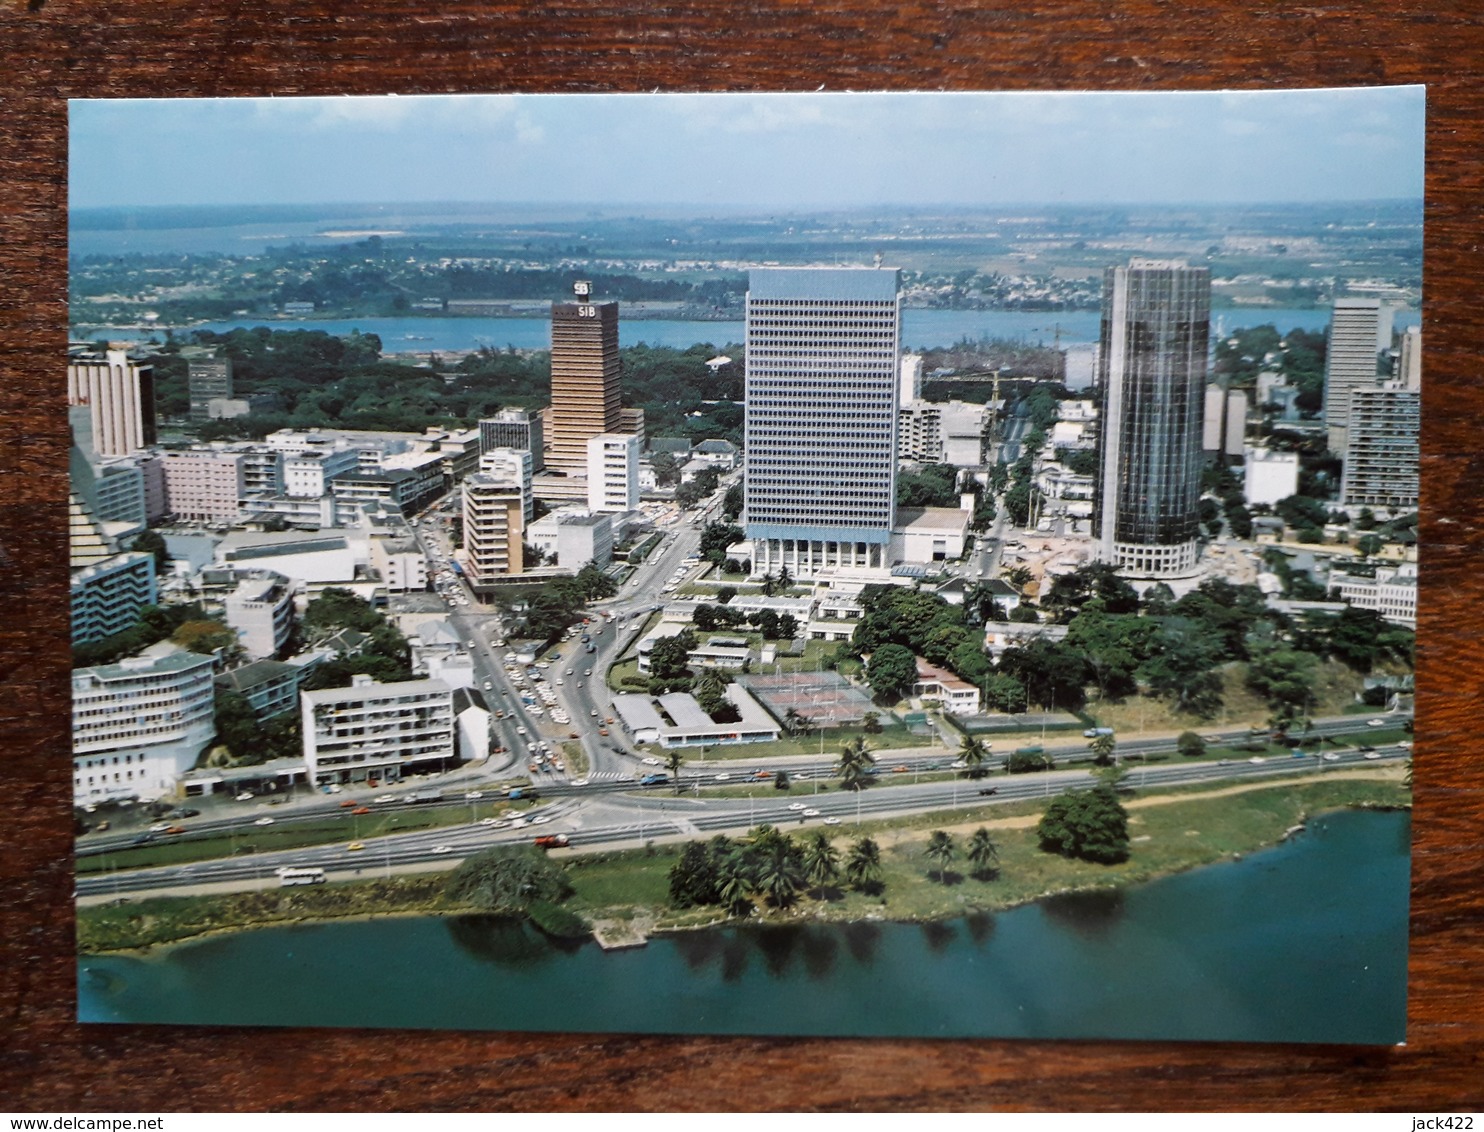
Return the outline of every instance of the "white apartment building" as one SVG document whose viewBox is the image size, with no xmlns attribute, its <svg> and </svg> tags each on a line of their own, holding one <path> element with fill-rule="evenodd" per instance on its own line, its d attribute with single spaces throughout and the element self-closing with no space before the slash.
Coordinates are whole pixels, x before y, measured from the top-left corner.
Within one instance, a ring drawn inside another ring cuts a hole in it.
<svg viewBox="0 0 1484 1132">
<path fill-rule="evenodd" d="M 1362 609 L 1376 610 L 1387 620 L 1411 628 L 1416 628 L 1417 594 L 1417 568 L 1415 563 L 1404 563 L 1394 567 L 1378 567 L 1373 576 L 1351 574 L 1341 570 L 1332 570 L 1329 577 L 1329 588 L 1338 590 L 1341 600 Z"/>
<path fill-rule="evenodd" d="M 795 579 L 813 579 L 824 569 L 867 569 L 886 575 L 894 515 L 900 344 L 899 271 L 879 268 L 761 268 L 750 271 L 746 316 L 746 431 L 747 477 L 745 532 L 752 545 L 754 574 L 776 573 L 785 565 Z"/>
<path fill-rule="evenodd" d="M 1324 410 L 1328 433 L 1328 445 L 1331 451 L 1344 452 L 1348 439 L 1347 429 L 1350 419 L 1350 395 L 1353 390 L 1375 386 L 1378 381 L 1378 354 L 1390 346 L 1393 321 L 1393 309 L 1376 298 L 1339 298 L 1334 301 L 1327 345 L 1324 396 Z"/>
<path fill-rule="evenodd" d="M 531 451 L 514 447 L 496 447 L 487 450 L 480 457 L 478 467 L 479 472 L 493 475 L 507 482 L 518 483 L 522 492 L 524 521 L 528 524 L 534 519 L 534 507 L 533 480 L 537 460 Z"/>
<path fill-rule="evenodd" d="M 902 404 L 898 414 L 898 456 L 900 460 L 927 463 L 945 463 L 963 467 L 981 465 L 986 406 L 958 401 L 939 403 L 918 400 Z"/>
<path fill-rule="evenodd" d="M 310 780 L 317 785 L 397 781 L 406 774 L 441 770 L 452 766 L 458 758 L 454 735 L 453 690 L 441 680 L 417 680 L 380 684 L 364 674 L 354 676 L 352 687 L 302 692 L 300 697 L 305 760 Z"/>
<path fill-rule="evenodd" d="M 1347 443 L 1345 448 L 1340 503 L 1347 508 L 1367 507 L 1390 516 L 1417 509 L 1420 486 L 1420 390 L 1404 388 L 1400 382 L 1389 382 L 1377 388 L 1357 388 L 1351 392 Z"/>
<path fill-rule="evenodd" d="M 139 618 L 139 611 L 145 605 L 153 605 L 158 601 L 154 557 L 148 553 L 126 552 L 91 563 L 71 573 L 71 640 L 74 645 L 99 640 L 132 627 Z"/>
<path fill-rule="evenodd" d="M 165 641 L 116 664 L 74 670 L 72 677 L 74 804 L 82 805 L 127 798 L 151 800 L 172 794 L 180 777 L 190 770 L 215 734 L 213 672 L 214 658 L 190 653 Z"/>
<path fill-rule="evenodd" d="M 360 455 L 355 448 L 345 447 L 325 450 L 283 454 L 283 493 L 292 498 L 319 498 L 329 493 L 331 482 L 336 475 L 358 471 Z"/>
<path fill-rule="evenodd" d="M 237 631 L 241 646 L 254 660 L 274 657 L 288 640 L 294 625 L 294 584 L 287 576 L 271 571 L 254 571 L 238 575 L 238 587 L 223 600 L 226 623 Z"/>
<path fill-rule="evenodd" d="M 588 510 L 595 512 L 627 512 L 637 508 L 639 501 L 639 444 L 636 435 L 616 433 L 602 433 L 587 441 Z"/>
</svg>

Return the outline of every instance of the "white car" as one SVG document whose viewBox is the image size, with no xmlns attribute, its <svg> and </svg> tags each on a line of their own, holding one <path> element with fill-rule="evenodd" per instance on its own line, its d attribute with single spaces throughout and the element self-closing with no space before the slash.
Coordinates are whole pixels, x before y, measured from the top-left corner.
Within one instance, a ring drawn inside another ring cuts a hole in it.
<svg viewBox="0 0 1484 1132">
<path fill-rule="evenodd" d="M 527 825 L 526 819 L 519 817 L 510 820 L 510 828 L 516 829 L 521 828 Z"/>
<path fill-rule="evenodd" d="M 1322 761 L 1331 761 L 1329 762 L 1339 761 L 1341 757 L 1337 752 L 1327 752 L 1321 755 Z"/>
<path fill-rule="evenodd" d="M 729 781 L 731 777 L 730 773 L 723 772 L 715 775 L 715 781 Z"/>
<path fill-rule="evenodd" d="M 257 826 L 267 826 L 273 824 L 275 819 L 266 816 L 256 820 L 254 823 Z"/>
<path fill-rule="evenodd" d="M 544 824 L 549 822 L 553 819 L 544 815 L 540 815 L 530 819 L 530 824 L 535 825 Z"/>
<path fill-rule="evenodd" d="M 1248 760 L 1249 764 L 1258 765 L 1264 764 L 1267 760 L 1261 756 L 1254 756 Z"/>
<path fill-rule="evenodd" d="M 802 811 L 803 816 L 807 818 L 820 816 L 821 812 L 817 809 L 811 808 L 807 808 Z"/>
<path fill-rule="evenodd" d="M 391 803 L 396 801 L 396 797 L 392 795 L 382 795 L 373 799 L 374 803 L 380 804 L 387 803 Z"/>
<path fill-rule="evenodd" d="M 647 756 L 641 760 L 644 765 L 657 766 L 662 765 L 662 760 L 653 756 Z M 596 710 L 592 714 L 597 715 Z"/>
<path fill-rule="evenodd" d="M 464 797 L 467 800 L 477 800 L 483 797 L 482 791 L 475 790 L 471 791 L 465 792 Z"/>
<path fill-rule="evenodd" d="M 236 801 L 250 801 L 256 796 L 250 792 L 245 791 L 238 794 L 235 798 Z"/>
<path fill-rule="evenodd" d="M 483 684 L 483 688 L 486 690 L 492 690 L 492 681 L 485 681 Z"/>
<path fill-rule="evenodd" d="M 1414 744 L 1412 740 L 1404 740 L 1397 743 L 1396 746 L 1405 749 L 1412 749 Z"/>
<path fill-rule="evenodd" d="M 823 824 L 832 826 L 841 824 L 841 818 L 832 816 L 823 819 Z"/>
<path fill-rule="evenodd" d="M 505 828 L 509 823 L 493 817 L 482 819 L 478 824 L 485 827 L 494 828 Z"/>
<path fill-rule="evenodd" d="M 1379 718 L 1375 718 L 1367 721 L 1367 725 L 1373 727 L 1380 727 L 1386 725 L 1386 720 Z"/>
<path fill-rule="evenodd" d="M 580 778 L 572 779 L 569 784 L 575 787 L 580 787 L 589 785 L 590 781 L 589 779 L 584 777 L 585 778 Z"/>
<path fill-rule="evenodd" d="M 802 811 L 806 810 L 805 804 L 800 802 L 796 802 L 788 805 L 787 809 L 790 811 Z"/>
<path fill-rule="evenodd" d="M 1378 760 L 1382 757 L 1380 753 L 1376 751 L 1369 751 L 1364 754 L 1364 759 L 1369 760 Z"/>
<path fill-rule="evenodd" d="M 448 845 L 440 845 L 435 847 L 430 851 L 434 854 L 445 854 L 453 852 L 453 848 Z"/>
</svg>

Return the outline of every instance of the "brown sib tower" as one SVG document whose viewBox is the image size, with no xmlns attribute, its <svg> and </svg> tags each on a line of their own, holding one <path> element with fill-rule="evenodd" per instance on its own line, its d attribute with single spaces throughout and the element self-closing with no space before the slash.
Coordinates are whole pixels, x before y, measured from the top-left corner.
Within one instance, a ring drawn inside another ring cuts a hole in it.
<svg viewBox="0 0 1484 1132">
<path fill-rule="evenodd" d="M 577 303 L 553 303 L 551 363 L 552 399 L 547 418 L 548 425 L 546 466 L 569 476 L 587 474 L 587 442 L 597 435 L 621 430 L 617 302 L 589 303 L 589 284 L 576 283 Z"/>
</svg>

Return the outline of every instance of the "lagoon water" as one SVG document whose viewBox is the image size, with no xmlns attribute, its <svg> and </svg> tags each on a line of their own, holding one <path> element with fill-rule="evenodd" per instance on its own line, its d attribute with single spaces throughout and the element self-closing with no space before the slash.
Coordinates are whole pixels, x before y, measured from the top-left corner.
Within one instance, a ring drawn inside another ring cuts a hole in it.
<svg viewBox="0 0 1484 1132">
<path fill-rule="evenodd" d="M 923 925 L 882 923 L 722 928 L 655 938 L 645 948 L 605 953 L 593 943 L 557 945 L 523 923 L 491 917 L 409 918 L 272 928 L 204 939 L 143 956 L 83 956 L 78 963 L 80 1021 L 103 1022 L 948 1037 L 971 1036 L 1287 1041 L 1386 1044 L 1404 1037 L 1410 822 L 1405 812 L 1341 812 L 1318 819 L 1296 840 L 1238 861 L 1211 866 L 1119 892 L 1062 897 L 1003 912 Z"/>
<path fill-rule="evenodd" d="M 224 332 L 239 326 L 269 325 L 274 330 L 320 330 L 344 336 L 354 330 L 379 335 L 384 351 L 465 353 L 484 348 L 548 349 L 551 343 L 549 318 L 400 317 L 335 320 L 278 320 L 271 322 L 210 322 L 187 328 Z M 1073 348 L 1091 346 L 1098 338 L 1100 315 L 1097 311 L 1030 312 L 905 309 L 902 316 L 902 344 L 912 350 L 949 346 L 963 339 L 997 338 Z M 744 339 L 744 324 L 740 321 L 699 321 L 668 319 L 623 319 L 620 323 L 620 344 L 627 347 L 641 343 L 685 349 L 697 343 L 710 343 L 718 349 Z M 1329 323 L 1329 309 L 1234 308 L 1213 310 L 1213 334 L 1270 323 L 1284 333 L 1295 328 L 1322 332 Z M 88 338 L 138 338 L 149 333 L 133 328 L 73 326 L 73 334 Z M 1394 319 L 1398 329 L 1418 323 L 1418 313 L 1402 311 Z M 153 332 L 163 337 L 163 326 Z"/>
</svg>

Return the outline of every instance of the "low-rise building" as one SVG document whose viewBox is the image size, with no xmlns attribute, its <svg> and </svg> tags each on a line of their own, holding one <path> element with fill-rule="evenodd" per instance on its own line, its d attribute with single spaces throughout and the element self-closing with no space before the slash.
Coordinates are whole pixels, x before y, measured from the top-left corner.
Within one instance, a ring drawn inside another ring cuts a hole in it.
<svg viewBox="0 0 1484 1132">
<path fill-rule="evenodd" d="M 72 679 L 72 719 L 75 805 L 131 798 L 151 800 L 172 794 L 180 777 L 192 768 L 215 734 L 213 672 L 215 658 L 192 653 L 164 641 L 115 664 L 73 670 Z"/>
<path fill-rule="evenodd" d="M 613 697 L 614 711 L 636 743 L 655 743 L 665 748 L 724 745 L 778 740 L 780 733 L 779 725 L 746 690 L 736 683 L 726 685 L 723 693 L 741 716 L 737 722 L 718 723 L 702 710 L 692 695 L 675 693 L 659 697 L 637 694 L 621 694 Z"/>
<path fill-rule="evenodd" d="M 301 684 L 310 670 L 308 666 L 264 658 L 236 668 L 215 678 L 215 685 L 218 690 L 234 692 L 243 696 L 261 722 L 298 708 Z"/>
<path fill-rule="evenodd" d="M 457 762 L 452 688 L 442 681 L 424 679 L 380 684 L 367 675 L 355 675 L 351 687 L 301 692 L 301 705 L 305 761 L 311 781 L 317 785 L 397 781 L 406 775 L 446 770 Z"/>
<path fill-rule="evenodd" d="M 1417 608 L 1417 568 L 1415 563 L 1409 562 L 1394 566 L 1377 566 L 1373 574 L 1352 573 L 1339 569 L 1330 570 L 1329 587 L 1339 592 L 1340 599 L 1358 608 L 1378 611 L 1387 621 L 1415 629 Z"/>
<path fill-rule="evenodd" d="M 921 658 L 917 658 L 917 679 L 913 687 L 913 695 L 926 700 L 935 700 L 948 712 L 955 715 L 976 714 L 980 709 L 980 689 L 947 670 L 930 664 Z"/>
<path fill-rule="evenodd" d="M 964 554 L 968 538 L 968 529 L 972 516 L 971 511 L 961 508 L 927 507 L 919 508 L 899 507 L 896 522 L 891 533 L 891 558 L 893 562 L 921 564 L 960 559 Z"/>
</svg>

